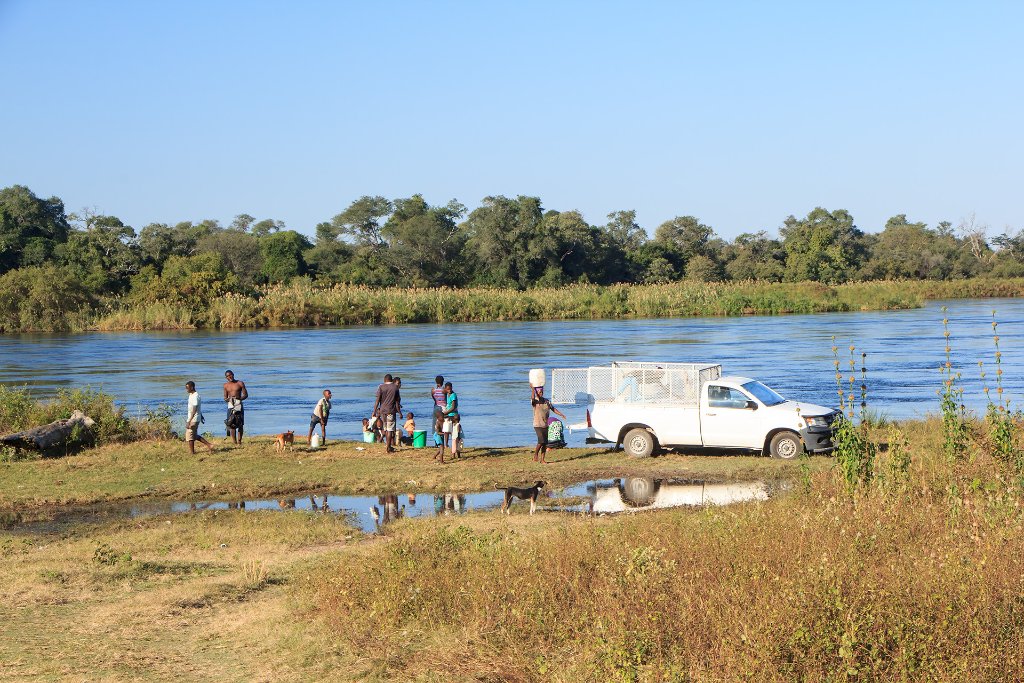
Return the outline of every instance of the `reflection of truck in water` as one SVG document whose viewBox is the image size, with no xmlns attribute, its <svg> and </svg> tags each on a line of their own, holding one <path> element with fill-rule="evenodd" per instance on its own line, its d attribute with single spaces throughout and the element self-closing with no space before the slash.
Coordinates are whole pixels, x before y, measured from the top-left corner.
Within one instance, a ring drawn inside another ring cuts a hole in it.
<svg viewBox="0 0 1024 683">
<path fill-rule="evenodd" d="M 792 459 L 804 452 L 827 452 L 832 450 L 832 429 L 839 412 L 822 406 L 788 400 L 757 380 L 738 376 L 723 377 L 718 364 L 631 362 L 614 362 L 606 366 L 552 370 L 551 400 L 556 403 L 571 403 L 587 407 L 587 423 L 572 425 L 571 430 L 587 429 L 587 442 L 621 444 L 628 454 L 638 457 L 650 456 L 659 448 L 696 448 L 733 449 L 761 452 L 777 458 Z"/>
<path fill-rule="evenodd" d="M 607 484 L 596 484 L 590 491 L 592 498 L 591 511 L 597 514 L 688 506 L 723 505 L 735 503 L 769 499 L 769 487 L 764 481 L 752 481 L 721 483 L 711 483 L 643 478 L 628 478 Z"/>
</svg>

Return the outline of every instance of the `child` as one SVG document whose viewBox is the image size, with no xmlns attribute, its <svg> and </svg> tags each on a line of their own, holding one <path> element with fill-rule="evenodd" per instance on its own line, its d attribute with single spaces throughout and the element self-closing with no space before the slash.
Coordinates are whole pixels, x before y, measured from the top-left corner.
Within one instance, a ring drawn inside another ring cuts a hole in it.
<svg viewBox="0 0 1024 683">
<path fill-rule="evenodd" d="M 362 430 L 364 437 L 364 441 L 367 439 L 366 434 L 370 433 L 371 435 L 374 431 L 370 424 L 370 420 L 367 418 L 362 418 Z"/>
<path fill-rule="evenodd" d="M 445 436 L 442 430 L 444 419 L 442 414 L 437 414 L 434 426 L 434 442 L 438 449 L 437 453 L 435 454 L 434 459 L 440 459 L 440 463 L 444 465 Z"/>
<path fill-rule="evenodd" d="M 464 432 L 461 426 L 460 417 L 458 414 L 451 416 L 451 446 L 453 458 L 461 458 L 461 453 L 464 436 Z"/>
<path fill-rule="evenodd" d="M 385 436 L 383 428 L 384 426 L 383 420 L 379 416 L 373 415 L 369 418 L 370 422 L 370 426 L 376 442 L 381 443 L 385 443 Z"/>
<path fill-rule="evenodd" d="M 406 421 L 403 426 L 403 429 L 406 433 L 406 437 L 404 440 L 407 445 L 412 445 L 415 428 L 414 414 L 410 411 L 406 416 Z"/>
</svg>

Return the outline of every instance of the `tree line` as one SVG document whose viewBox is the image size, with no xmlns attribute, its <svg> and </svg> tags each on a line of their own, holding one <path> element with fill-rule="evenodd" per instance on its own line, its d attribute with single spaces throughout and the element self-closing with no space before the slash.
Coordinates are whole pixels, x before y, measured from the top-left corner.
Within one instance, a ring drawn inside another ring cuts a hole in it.
<svg viewBox="0 0 1024 683">
<path fill-rule="evenodd" d="M 388 287 L 555 287 L 584 281 L 592 284 L 743 281 L 843 283 L 853 281 L 902 278 L 942 280 L 986 276 L 1024 276 L 1024 235 L 1005 233 L 992 237 L 968 220 L 956 226 L 946 221 L 932 227 L 896 214 L 875 234 L 860 230 L 848 210 L 816 208 L 803 217 L 787 216 L 776 237 L 761 229 L 726 241 L 695 216 L 677 216 L 656 227 L 651 238 L 631 210 L 613 211 L 602 226 L 589 224 L 578 211 L 545 210 L 539 197 L 488 196 L 472 212 L 457 201 L 432 206 L 420 195 L 398 199 L 363 196 L 329 220 L 317 224 L 313 240 L 278 221 L 240 214 L 226 227 L 214 219 L 173 224 L 151 223 L 137 231 L 116 217 L 89 210 L 68 213 L 59 197 L 39 198 L 26 186 L 16 185 L 0 190 L 0 308 L 5 297 L 46 294 L 65 297 L 80 306 L 113 299 L 138 303 L 256 292 L 260 286 L 304 277 L 319 282 Z"/>
</svg>

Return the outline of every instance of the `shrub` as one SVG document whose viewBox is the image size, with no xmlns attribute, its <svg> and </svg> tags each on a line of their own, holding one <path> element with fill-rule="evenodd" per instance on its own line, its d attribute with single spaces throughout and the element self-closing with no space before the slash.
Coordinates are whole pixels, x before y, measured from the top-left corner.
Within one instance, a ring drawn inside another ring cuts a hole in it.
<svg viewBox="0 0 1024 683">
<path fill-rule="evenodd" d="M 117 404 L 112 396 L 101 391 L 88 388 L 59 389 L 55 397 L 47 401 L 39 401 L 33 398 L 28 388 L 11 388 L 0 384 L 0 433 L 7 434 L 69 418 L 75 410 L 81 411 L 96 422 L 93 432 L 95 443 L 123 442 L 151 438 L 169 438 L 171 434 L 171 421 L 172 409 L 166 406 L 147 410 L 136 418 L 129 418 L 124 407 Z"/>
<path fill-rule="evenodd" d="M 19 268 L 0 276 L 0 333 L 24 331 L 35 331 L 48 332 L 69 330 L 76 326 L 76 321 L 89 311 L 92 298 L 84 285 L 76 278 L 63 270 L 51 265 Z"/>
</svg>

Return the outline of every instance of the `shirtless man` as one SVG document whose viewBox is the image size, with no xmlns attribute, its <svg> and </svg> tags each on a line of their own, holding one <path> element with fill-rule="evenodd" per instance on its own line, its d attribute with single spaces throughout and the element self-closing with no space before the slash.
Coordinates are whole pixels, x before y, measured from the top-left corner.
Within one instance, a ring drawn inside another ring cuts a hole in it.
<svg viewBox="0 0 1024 683">
<path fill-rule="evenodd" d="M 227 435 L 232 438 L 233 444 L 240 445 L 242 441 L 244 426 L 244 407 L 242 402 L 248 398 L 246 386 L 241 380 L 236 380 L 232 371 L 228 369 L 225 373 L 226 382 L 223 386 L 224 392 L 224 399 L 227 404 L 227 411 L 225 423 L 227 428 Z"/>
</svg>

